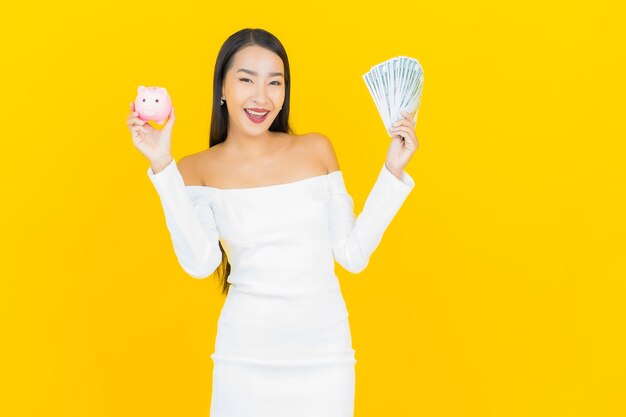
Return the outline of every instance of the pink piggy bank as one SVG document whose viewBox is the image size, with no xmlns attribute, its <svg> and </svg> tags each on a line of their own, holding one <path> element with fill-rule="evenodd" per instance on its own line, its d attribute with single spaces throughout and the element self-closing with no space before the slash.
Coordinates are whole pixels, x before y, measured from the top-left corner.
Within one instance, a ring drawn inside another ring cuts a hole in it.
<svg viewBox="0 0 626 417">
<path fill-rule="evenodd" d="M 153 86 L 153 87 L 138 86 L 138 94 L 136 98 L 134 107 L 140 119 L 144 121 L 154 121 L 159 124 L 162 124 L 171 112 L 172 104 L 171 100 L 166 88 Z"/>
</svg>

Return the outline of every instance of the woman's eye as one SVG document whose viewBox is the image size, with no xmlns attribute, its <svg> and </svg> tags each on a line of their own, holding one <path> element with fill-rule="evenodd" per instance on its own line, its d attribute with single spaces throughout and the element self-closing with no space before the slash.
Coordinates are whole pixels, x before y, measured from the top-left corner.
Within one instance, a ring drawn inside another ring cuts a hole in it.
<svg viewBox="0 0 626 417">
<path fill-rule="evenodd" d="M 238 80 L 243 81 L 251 81 L 250 79 L 246 78 L 241 78 Z M 275 84 L 273 85 L 281 85 L 281 82 L 277 81 L 273 81 L 272 83 L 277 83 Z"/>
</svg>

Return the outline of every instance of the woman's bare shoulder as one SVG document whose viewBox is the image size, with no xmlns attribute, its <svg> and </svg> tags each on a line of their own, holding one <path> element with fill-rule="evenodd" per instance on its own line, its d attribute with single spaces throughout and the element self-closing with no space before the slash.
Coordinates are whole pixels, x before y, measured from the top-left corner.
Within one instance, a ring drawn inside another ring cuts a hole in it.
<svg viewBox="0 0 626 417">
<path fill-rule="evenodd" d="M 181 158 L 177 163 L 178 168 L 183 178 L 185 185 L 205 185 L 203 179 L 205 174 L 204 173 L 207 162 L 211 165 L 211 161 L 217 161 L 219 156 L 218 149 L 214 146 L 199 152 L 187 155 Z"/>
<path fill-rule="evenodd" d="M 328 172 L 332 172 L 340 169 L 335 150 L 331 140 L 328 136 L 318 132 L 311 132 L 303 135 L 303 141 L 308 148 L 317 158 L 323 162 Z"/>
<path fill-rule="evenodd" d="M 196 153 L 188 155 L 180 159 L 177 164 L 186 185 L 195 185 L 238 188 L 234 184 L 243 184 L 248 185 L 253 182 L 247 177 L 246 171 L 263 171 L 258 167 L 274 165 L 281 166 L 288 172 L 303 172 L 311 176 L 322 171 L 331 172 L 339 169 L 333 146 L 329 138 L 321 133 L 315 132 L 300 134 L 293 134 L 280 132 L 276 134 L 284 141 L 280 151 L 264 163 L 234 160 L 232 156 L 228 156 L 228 152 L 223 152 L 221 143 Z M 291 179 L 276 180 L 275 174 L 271 174 L 266 182 L 285 182 Z M 234 178 L 229 178 L 229 184 L 223 183 L 225 173 Z M 235 172 L 226 168 L 236 166 L 243 168 Z"/>
</svg>

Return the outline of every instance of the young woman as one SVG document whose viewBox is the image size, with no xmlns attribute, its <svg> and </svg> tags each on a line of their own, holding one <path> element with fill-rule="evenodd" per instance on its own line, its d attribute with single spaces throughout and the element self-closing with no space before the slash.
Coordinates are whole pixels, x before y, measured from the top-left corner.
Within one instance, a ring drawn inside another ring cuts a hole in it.
<svg viewBox="0 0 626 417">
<path fill-rule="evenodd" d="M 148 174 L 160 198 L 174 250 L 181 267 L 194 278 L 207 278 L 217 271 L 226 299 L 219 318 L 215 345 L 211 417 L 352 417 L 354 408 L 355 359 L 346 307 L 334 269 L 334 260 L 351 273 L 360 273 L 367 265 L 371 255 L 380 242 L 384 232 L 414 186 L 414 180 L 403 170 L 418 146 L 410 114 L 396 124 L 385 162 L 360 214 L 355 218 L 353 200 L 348 193 L 330 139 L 319 133 L 297 135 L 289 128 L 290 72 L 286 52 L 277 38 L 263 29 L 244 29 L 229 37 L 220 50 L 215 67 L 213 105 L 209 149 L 175 161 L 171 154 L 171 135 L 175 117 L 173 108 L 168 121 L 160 132 L 138 118 L 132 103 L 128 123 L 135 145 L 150 162 Z"/>
</svg>

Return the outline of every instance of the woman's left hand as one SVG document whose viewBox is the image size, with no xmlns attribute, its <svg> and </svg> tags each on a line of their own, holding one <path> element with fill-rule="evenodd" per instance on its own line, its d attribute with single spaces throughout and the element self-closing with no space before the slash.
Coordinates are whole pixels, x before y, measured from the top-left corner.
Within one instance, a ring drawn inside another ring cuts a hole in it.
<svg viewBox="0 0 626 417">
<path fill-rule="evenodd" d="M 396 122 L 390 131 L 392 135 L 392 140 L 389 148 L 387 154 L 386 162 L 387 168 L 391 171 L 401 172 L 405 167 L 412 156 L 418 147 L 415 130 L 415 123 L 410 113 L 402 112 L 404 117 Z"/>
</svg>

